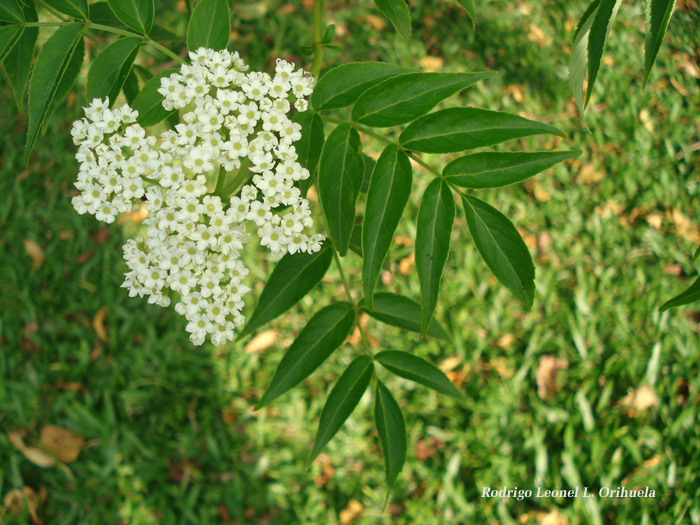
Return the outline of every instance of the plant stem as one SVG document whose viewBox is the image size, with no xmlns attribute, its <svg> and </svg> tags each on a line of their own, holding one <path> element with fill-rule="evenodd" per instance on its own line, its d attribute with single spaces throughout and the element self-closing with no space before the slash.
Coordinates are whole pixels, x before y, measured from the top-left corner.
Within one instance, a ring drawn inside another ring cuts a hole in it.
<svg viewBox="0 0 700 525">
<path fill-rule="evenodd" d="M 321 26 L 323 25 L 323 18 L 324 0 L 314 0 L 313 34 L 314 61 L 311 67 L 310 72 L 316 79 L 319 75 L 323 64 L 324 46 L 322 42 Z"/>
<path fill-rule="evenodd" d="M 392 141 L 374 132 L 362 125 L 346 120 L 334 117 L 323 115 L 323 119 L 327 121 L 339 124 L 349 124 L 354 127 L 359 131 L 380 141 L 388 145 L 393 144 L 405 151 L 406 154 L 427 170 L 439 178 L 443 178 L 443 176 L 440 172 L 423 161 L 420 157 L 413 153 L 405 150 L 401 144 Z"/>
</svg>

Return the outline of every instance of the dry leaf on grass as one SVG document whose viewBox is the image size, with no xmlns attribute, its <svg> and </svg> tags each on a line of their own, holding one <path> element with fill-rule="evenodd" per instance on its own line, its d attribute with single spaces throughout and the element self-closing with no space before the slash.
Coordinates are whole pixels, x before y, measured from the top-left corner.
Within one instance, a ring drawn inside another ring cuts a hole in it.
<svg viewBox="0 0 700 525">
<path fill-rule="evenodd" d="M 406 276 L 410 274 L 415 263 L 415 253 L 411 253 L 410 255 L 402 259 L 399 264 L 399 270 L 402 275 Z"/>
<path fill-rule="evenodd" d="M 84 438 L 61 427 L 53 425 L 47 425 L 42 428 L 40 435 L 40 442 L 43 447 L 55 456 L 57 460 L 63 463 L 69 463 L 77 460 L 79 454 L 85 442 Z"/>
<path fill-rule="evenodd" d="M 8 432 L 7 435 L 9 440 L 14 447 L 25 455 L 27 459 L 36 465 L 42 467 L 48 467 L 53 466 L 56 462 L 54 458 L 47 452 L 38 448 L 25 445 L 21 435 L 15 432 Z"/>
<path fill-rule="evenodd" d="M 444 373 L 451 371 L 459 365 L 461 361 L 461 358 L 457 356 L 453 356 L 445 359 L 438 365 L 438 368 Z"/>
<path fill-rule="evenodd" d="M 104 326 L 104 322 L 106 315 L 107 308 L 103 306 L 98 311 L 93 320 L 93 326 L 99 338 L 104 342 L 109 344 L 109 339 Z"/>
<path fill-rule="evenodd" d="M 24 486 L 22 489 L 12 489 L 5 497 L 3 503 L 3 508 L 0 514 L 0 523 L 3 516 L 8 511 L 10 515 L 17 516 L 21 516 L 26 501 L 26 503 L 31 522 L 37 525 L 41 525 L 45 522 L 38 517 L 37 512 L 39 501 L 43 502 L 46 498 L 46 489 L 42 487 L 38 495 L 31 487 Z"/>
<path fill-rule="evenodd" d="M 537 520 L 538 525 L 569 525 L 569 522 L 566 516 L 560 513 L 559 510 L 556 509 L 551 512 L 547 513 L 542 513 L 537 516 Z"/>
<path fill-rule="evenodd" d="M 45 256 L 43 251 L 40 245 L 34 241 L 29 239 L 24 239 L 24 244 L 25 250 L 29 256 L 32 260 L 32 266 L 36 268 L 41 267 L 45 260 Z"/>
<path fill-rule="evenodd" d="M 250 342 L 246 345 L 244 350 L 246 354 L 252 354 L 269 348 L 276 342 L 277 336 L 277 331 L 273 329 L 267 330 L 258 334 L 250 340 Z"/>
<path fill-rule="evenodd" d="M 351 522 L 355 520 L 360 517 L 363 511 L 363 507 L 361 503 L 353 499 L 351 499 L 348 503 L 347 507 L 341 511 L 339 516 L 341 524 L 346 524 Z"/>
<path fill-rule="evenodd" d="M 539 365 L 536 374 L 536 379 L 538 387 L 538 396 L 542 399 L 546 401 L 557 394 L 556 378 L 559 370 L 568 368 L 569 364 L 568 360 L 564 358 L 557 358 L 551 355 L 540 356 Z"/>
<path fill-rule="evenodd" d="M 653 408 L 657 408 L 659 404 L 658 398 L 654 390 L 650 387 L 645 385 L 635 390 L 623 398 L 620 403 L 625 407 L 630 415 L 634 416 L 638 412 L 644 411 Z"/>
</svg>

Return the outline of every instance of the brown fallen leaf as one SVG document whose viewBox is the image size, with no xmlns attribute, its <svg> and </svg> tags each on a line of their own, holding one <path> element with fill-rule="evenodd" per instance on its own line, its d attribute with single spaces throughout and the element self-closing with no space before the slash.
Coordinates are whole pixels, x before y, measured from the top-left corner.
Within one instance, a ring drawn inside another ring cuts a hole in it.
<svg viewBox="0 0 700 525">
<path fill-rule="evenodd" d="M 658 407 L 659 401 L 655 391 L 650 387 L 645 385 L 631 392 L 620 401 L 621 405 L 627 409 L 629 415 L 634 416 L 637 412 L 641 412 L 650 409 Z"/>
<path fill-rule="evenodd" d="M 8 432 L 7 435 L 9 440 L 14 447 L 25 455 L 26 458 L 36 465 L 42 467 L 47 467 L 55 465 L 56 461 L 50 454 L 38 448 L 25 445 L 21 435 L 16 432 Z"/>
<path fill-rule="evenodd" d="M 539 365 L 536 374 L 536 379 L 538 387 L 538 396 L 542 399 L 546 401 L 552 397 L 557 393 L 556 378 L 559 370 L 568 368 L 569 364 L 568 360 L 564 358 L 560 358 L 550 355 L 540 356 Z"/>
<path fill-rule="evenodd" d="M 422 70 L 426 72 L 438 72 L 442 70 L 444 65 L 444 59 L 440 57 L 430 56 L 426 56 L 420 60 L 420 65 Z"/>
<path fill-rule="evenodd" d="M 400 245 L 403 246 L 409 247 L 414 245 L 414 240 L 410 237 L 406 235 L 397 235 L 394 239 L 395 242 Z"/>
<path fill-rule="evenodd" d="M 415 253 L 411 253 L 410 255 L 402 259 L 399 264 L 399 270 L 402 275 L 406 276 L 410 274 L 415 263 Z"/>
<path fill-rule="evenodd" d="M 98 311 L 93 320 L 93 326 L 99 338 L 104 342 L 109 344 L 109 339 L 104 326 L 104 322 L 107 310 L 105 306 L 98 309 Z"/>
<path fill-rule="evenodd" d="M 351 345 L 355 345 L 359 344 L 362 338 L 362 334 L 358 327 L 356 326 L 353 331 L 347 338 L 345 342 L 346 342 Z"/>
<path fill-rule="evenodd" d="M 507 349 L 511 347 L 514 342 L 515 342 L 516 338 L 512 333 L 507 333 L 497 339 L 496 342 L 497 346 L 503 349 Z"/>
<path fill-rule="evenodd" d="M 269 348 L 277 341 L 277 331 L 273 329 L 262 332 L 253 337 L 245 347 L 244 352 L 247 354 L 255 353 Z"/>
<path fill-rule="evenodd" d="M 29 256 L 32 260 L 32 267 L 37 268 L 41 267 L 45 260 L 45 256 L 43 250 L 39 244 L 32 240 L 28 239 L 24 239 L 24 244 L 25 250 Z"/>
<path fill-rule="evenodd" d="M 558 509 L 556 509 L 548 513 L 542 513 L 537 516 L 537 525 L 569 525 L 569 521 L 567 517 L 560 513 Z"/>
<path fill-rule="evenodd" d="M 363 512 L 363 508 L 362 504 L 352 498 L 348 503 L 347 507 L 339 513 L 340 521 L 343 525 L 351 522 L 359 518 Z"/>
<path fill-rule="evenodd" d="M 605 177 L 605 172 L 596 169 L 595 165 L 591 163 L 584 163 L 581 167 L 575 178 L 576 182 L 582 182 L 586 184 L 593 184 L 601 180 Z"/>
<path fill-rule="evenodd" d="M 437 366 L 442 372 L 446 373 L 452 370 L 458 366 L 461 361 L 461 358 L 457 356 L 453 356 L 445 359 Z"/>
<path fill-rule="evenodd" d="M 47 425 L 42 428 L 40 435 L 40 442 L 43 448 L 53 454 L 57 460 L 63 463 L 69 463 L 77 460 L 79 454 L 85 442 L 84 438 L 61 427 L 53 425 Z"/>
<path fill-rule="evenodd" d="M 38 517 L 37 512 L 39 502 L 46 500 L 46 492 L 45 487 L 41 489 L 38 495 L 32 488 L 25 486 L 21 489 L 13 489 L 4 497 L 2 513 L 0 513 L 0 522 L 2 522 L 3 515 L 7 512 L 14 516 L 21 516 L 26 501 L 31 522 L 37 525 L 43 525 L 44 522 Z"/>
</svg>

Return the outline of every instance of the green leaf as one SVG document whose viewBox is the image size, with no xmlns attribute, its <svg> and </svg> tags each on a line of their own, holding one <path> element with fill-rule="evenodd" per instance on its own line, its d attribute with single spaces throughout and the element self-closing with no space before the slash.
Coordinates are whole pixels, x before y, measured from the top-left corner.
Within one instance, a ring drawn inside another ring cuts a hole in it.
<svg viewBox="0 0 700 525">
<path fill-rule="evenodd" d="M 385 148 L 375 165 L 367 195 L 362 241 L 363 265 L 362 275 L 364 296 L 369 310 L 373 309 L 373 296 L 375 287 L 398 225 L 411 192 L 412 184 L 412 169 L 408 156 L 393 143 Z"/>
<path fill-rule="evenodd" d="M 75 82 L 81 70 L 85 54 L 85 44 L 84 39 L 80 37 L 69 61 L 65 66 L 65 71 L 59 83 L 45 117 L 41 130 L 42 135 L 45 134 L 49 123 L 52 116 L 59 105 L 69 93 Z"/>
<path fill-rule="evenodd" d="M 551 134 L 565 138 L 564 134 L 555 127 L 508 113 L 468 107 L 461 108 L 449 108 L 432 113 L 410 124 L 400 136 L 399 140 L 402 146 L 409 150 L 431 153 L 452 153 L 480 147 L 490 146 L 507 141 L 532 135 Z"/>
<path fill-rule="evenodd" d="M 84 20 L 90 20 L 90 15 L 87 0 L 41 0 L 46 4 L 56 10 L 71 17 Z"/>
<path fill-rule="evenodd" d="M 8 52 L 4 62 L 5 71 L 11 86 L 20 115 L 24 113 L 24 96 L 26 91 L 33 60 L 35 47 L 38 35 L 38 27 L 25 27 L 22 33 L 13 48 Z M 23 5 L 23 17 L 26 22 L 38 22 L 37 13 L 33 4 L 29 2 Z M 7 5 L 11 5 L 10 1 Z"/>
<path fill-rule="evenodd" d="M 297 385 L 312 373 L 345 341 L 353 327 L 357 317 L 353 305 L 348 302 L 343 301 L 334 303 L 322 309 L 313 316 L 294 341 L 278 366 L 270 384 L 254 410 L 258 410 Z"/>
<path fill-rule="evenodd" d="M 327 72 L 316 84 L 310 99 L 311 106 L 318 110 L 341 108 L 351 105 L 367 90 L 387 79 L 398 75 L 415 72 L 415 70 L 395 65 L 378 62 L 361 62 L 341 65 Z"/>
<path fill-rule="evenodd" d="M 0 20 L 11 23 L 34 22 L 37 20 L 25 20 L 22 8 L 17 0 L 0 0 Z"/>
<path fill-rule="evenodd" d="M 107 1 L 102 1 L 90 4 L 90 21 L 95 24 L 104 25 L 121 29 L 127 29 L 127 26 L 123 24 L 119 18 L 114 14 Z"/>
<path fill-rule="evenodd" d="M 443 170 L 443 175 L 449 183 L 460 187 L 476 189 L 501 187 L 516 183 L 521 182 L 543 171 L 562 161 L 579 156 L 582 151 L 554 151 L 550 152 L 482 152 L 462 157 L 448 164 Z"/>
<path fill-rule="evenodd" d="M 203 47 L 218 50 L 224 49 L 228 46 L 231 30 L 231 17 L 228 2 L 227 0 L 203 0 L 197 4 L 192 13 L 187 30 L 187 46 L 190 51 L 196 51 L 199 47 Z"/>
<path fill-rule="evenodd" d="M 687 290 L 675 297 L 669 300 L 660 307 L 659 311 L 662 312 L 672 308 L 700 301 L 700 277 L 698 277 L 692 285 Z"/>
<path fill-rule="evenodd" d="M 137 122 L 144 127 L 150 127 L 160 122 L 178 110 L 167 111 L 163 106 L 162 102 L 164 98 L 157 90 L 161 88 L 161 78 L 168 77 L 174 73 L 179 73 L 179 68 L 173 68 L 161 72 L 154 76 L 146 82 L 141 91 L 134 101 L 131 107 L 139 112 Z"/>
<path fill-rule="evenodd" d="M 489 71 L 476 73 L 410 73 L 390 78 L 371 88 L 361 95 L 355 104 L 352 111 L 352 120 L 373 127 L 388 127 L 408 123 L 426 114 L 440 102 L 480 80 L 494 76 L 496 72 Z"/>
<path fill-rule="evenodd" d="M 297 160 L 302 166 L 309 170 L 310 175 L 308 179 L 299 181 L 299 188 L 303 197 L 306 197 L 308 190 L 315 180 L 316 172 L 324 143 L 325 138 L 323 118 L 311 109 L 298 113 L 294 116 L 293 121 L 301 125 L 301 139 L 295 143 L 296 151 L 299 156 Z"/>
<path fill-rule="evenodd" d="M 390 350 L 381 352 L 375 355 L 375 359 L 391 372 L 401 377 L 421 384 L 443 394 L 463 400 L 465 397 L 451 382 L 445 374 L 438 368 L 429 362 L 423 359 L 403 351 Z"/>
<path fill-rule="evenodd" d="M 335 32 L 336 34 L 335 25 L 331 24 L 327 26 L 323 36 L 321 40 L 321 43 L 325 45 L 331 44 L 335 38 Z"/>
<path fill-rule="evenodd" d="M 643 88 L 645 89 L 652 69 L 664 38 L 672 15 L 676 0 L 647 0 L 646 17 L 645 54 L 645 62 L 643 80 Z"/>
<path fill-rule="evenodd" d="M 392 488 L 404 464 L 406 458 L 407 442 L 405 423 L 399 406 L 387 388 L 381 381 L 377 380 L 377 384 L 375 404 L 375 422 L 380 439 L 385 460 L 386 483 Z"/>
<path fill-rule="evenodd" d="M 489 268 L 499 281 L 510 290 L 517 299 L 529 309 L 533 306 L 535 287 L 534 283 L 535 271 L 531 256 L 524 241 L 511 221 L 500 212 L 486 203 L 472 196 L 462 194 L 462 200 L 470 233 L 474 239 L 477 249 Z"/>
<path fill-rule="evenodd" d="M 594 0 L 587 9 L 580 20 L 574 36 L 571 57 L 569 79 L 569 84 L 582 118 L 584 118 L 583 86 L 588 60 L 588 46 L 590 29 L 601 0 Z"/>
<path fill-rule="evenodd" d="M 604 49 L 613 23 L 622 2 L 622 0 L 601 0 L 595 15 L 588 37 L 588 83 L 584 108 L 588 105 L 597 76 Z"/>
<path fill-rule="evenodd" d="M 421 332 L 421 316 L 422 318 L 421 306 L 416 302 L 408 298 L 397 294 L 382 292 L 378 292 L 374 294 L 374 309 L 370 311 L 367 307 L 363 298 L 358 305 L 360 308 L 372 317 L 384 323 L 417 333 Z M 449 342 L 452 340 L 448 334 L 435 318 L 433 318 L 427 333 L 429 336 Z"/>
<path fill-rule="evenodd" d="M 131 70 L 132 65 L 137 55 L 143 39 L 139 37 L 127 37 L 115 41 L 100 52 L 94 60 L 88 73 L 87 82 L 87 100 L 91 101 L 96 98 L 102 99 L 109 96 L 110 108 L 114 104 Z"/>
<path fill-rule="evenodd" d="M 476 8 L 474 0 L 459 0 L 459 2 L 463 7 L 469 16 L 472 22 L 472 27 L 475 28 L 476 20 Z"/>
<path fill-rule="evenodd" d="M 83 33 L 85 26 L 79 23 L 73 23 L 59 28 L 53 34 L 43 45 L 36 61 L 29 89 L 29 119 L 25 159 L 26 163 L 36 141 L 39 131 L 47 116 L 55 97 L 59 91 L 65 95 L 79 73 L 79 68 L 75 69 L 74 53 L 84 54 L 84 48 Z"/>
<path fill-rule="evenodd" d="M 330 266 L 332 259 L 332 244 L 325 240 L 320 251 L 312 254 L 305 253 L 287 254 L 277 263 L 262 293 L 255 309 L 237 339 L 239 340 L 286 312 L 296 304 L 320 282 Z"/>
<path fill-rule="evenodd" d="M 137 97 L 140 91 L 140 87 L 139 83 L 138 78 L 133 68 L 132 68 L 124 83 L 123 88 L 122 88 L 126 98 L 129 105 L 132 105 L 134 101 Z"/>
<path fill-rule="evenodd" d="M 330 237 L 342 257 L 346 255 L 355 219 L 355 202 L 361 187 L 364 170 L 362 151 L 362 146 L 358 132 L 347 124 L 341 124 L 330 133 L 324 144 L 320 160 L 317 187 L 323 210 L 328 222 Z"/>
<path fill-rule="evenodd" d="M 158 25 L 154 24 L 149 34 L 149 38 L 157 42 L 172 42 L 183 43 L 185 39 L 179 35 L 175 34 L 168 30 Z"/>
<path fill-rule="evenodd" d="M 404 40 L 409 40 L 411 33 L 411 17 L 409 9 L 405 0 L 374 0 L 376 7 L 389 19 L 396 30 L 401 35 Z"/>
<path fill-rule="evenodd" d="M 455 214 L 455 207 L 453 194 L 448 184 L 443 180 L 436 178 L 427 187 L 422 198 L 417 219 L 417 227 L 415 247 L 415 261 L 421 289 L 422 307 L 421 336 L 426 335 L 435 310 L 443 271 L 450 250 L 450 240 Z"/>
<path fill-rule="evenodd" d="M 0 62 L 2 62 L 6 56 L 13 48 L 22 35 L 23 28 L 19 25 L 7 25 L 9 26 L 0 27 Z"/>
<path fill-rule="evenodd" d="M 109 6 L 118 19 L 131 29 L 144 34 L 148 34 L 153 26 L 154 16 L 154 0 L 107 0 Z"/>
<path fill-rule="evenodd" d="M 342 374 L 328 396 L 320 417 L 319 426 L 308 462 L 311 463 L 320 453 L 329 441 L 333 438 L 356 407 L 367 388 L 374 373 L 373 359 L 368 355 L 361 355 L 354 360 Z"/>
<path fill-rule="evenodd" d="M 363 193 L 367 193 L 368 191 L 372 173 L 377 162 L 371 157 L 363 153 L 364 163 L 364 172 L 362 184 L 360 191 Z"/>
<path fill-rule="evenodd" d="M 691 263 L 693 263 L 697 260 L 700 255 L 700 246 L 698 246 L 698 247 L 694 253 L 694 254 L 691 260 Z"/>
</svg>

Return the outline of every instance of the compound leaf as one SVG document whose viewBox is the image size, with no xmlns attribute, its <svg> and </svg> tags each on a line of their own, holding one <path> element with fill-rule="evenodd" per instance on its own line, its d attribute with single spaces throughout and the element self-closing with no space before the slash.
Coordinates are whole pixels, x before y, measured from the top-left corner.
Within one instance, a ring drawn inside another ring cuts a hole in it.
<svg viewBox="0 0 700 525">
<path fill-rule="evenodd" d="M 417 333 L 421 332 L 421 318 L 422 316 L 420 304 L 406 297 L 397 294 L 386 292 L 376 292 L 374 295 L 374 301 L 373 310 L 369 310 L 366 306 L 365 298 L 361 300 L 358 306 L 370 316 L 384 323 Z M 449 342 L 451 338 L 442 326 L 433 318 L 429 327 L 427 335 Z"/>
<path fill-rule="evenodd" d="M 497 72 L 487 71 L 475 73 L 409 73 L 387 79 L 366 91 L 356 102 L 352 111 L 352 120 L 373 127 L 388 127 L 408 123 L 427 113 L 441 101 L 483 79 L 494 76 Z"/>
<path fill-rule="evenodd" d="M 483 152 L 461 157 L 450 163 L 443 170 L 443 175 L 449 183 L 465 188 L 477 189 L 501 187 L 516 183 L 521 182 L 563 161 L 580 155 L 582 151 L 554 151 L 552 152 Z"/>
<path fill-rule="evenodd" d="M 486 203 L 470 195 L 462 195 L 462 200 L 470 233 L 481 256 L 497 279 L 512 292 L 515 297 L 530 310 L 534 301 L 535 287 L 534 283 L 535 271 L 531 256 L 524 241 L 511 221 L 500 212 Z"/>
<path fill-rule="evenodd" d="M 310 99 L 311 105 L 317 110 L 322 110 L 340 108 L 354 104 L 365 91 L 389 78 L 403 74 L 415 72 L 415 70 L 395 65 L 378 62 L 361 62 L 341 65 L 332 69 L 320 78 L 315 87 Z"/>
<path fill-rule="evenodd" d="M 238 337 L 239 340 L 287 311 L 295 305 L 319 283 L 327 271 L 332 261 L 332 244 L 325 240 L 320 251 L 312 254 L 307 253 L 287 254 L 277 263 L 265 287 L 262 292 L 256 308 Z"/>
<path fill-rule="evenodd" d="M 386 483 L 392 488 L 404 464 L 406 458 L 407 444 L 406 429 L 402 413 L 396 401 L 383 383 L 377 379 L 377 385 L 375 403 L 375 422 L 380 439 L 385 460 Z"/>
<path fill-rule="evenodd" d="M 364 294 L 368 309 L 373 309 L 373 296 L 375 287 L 391 245 L 396 230 L 411 192 L 412 182 L 412 170 L 408 155 L 392 143 L 384 149 L 373 170 L 368 191 L 362 235 L 363 270 L 362 274 Z"/>
<path fill-rule="evenodd" d="M 342 301 L 334 303 L 323 308 L 313 316 L 294 341 L 281 361 L 276 370 L 271 382 L 260 401 L 255 408 L 255 411 L 269 404 L 275 399 L 297 385 L 312 373 L 343 343 L 350 333 L 357 318 L 354 307 L 351 303 Z"/>
<path fill-rule="evenodd" d="M 83 33 L 85 26 L 79 23 L 73 23 L 59 28 L 54 33 L 43 45 L 36 61 L 29 89 L 29 119 L 27 141 L 25 152 L 25 162 L 27 162 L 41 128 L 51 108 L 57 93 L 64 95 L 68 92 L 79 72 L 80 68 L 73 59 L 74 54 L 84 55 Z"/>
<path fill-rule="evenodd" d="M 460 107 L 440 110 L 425 116 L 410 124 L 400 136 L 399 140 L 403 147 L 409 150 L 431 153 L 446 153 L 457 152 L 480 147 L 490 146 L 507 141 L 532 135 L 551 134 L 565 138 L 564 134 L 555 127 L 508 113 L 469 107 Z"/>
<path fill-rule="evenodd" d="M 227 0 L 203 0 L 197 4 L 192 13 L 187 30 L 187 46 L 190 51 L 195 51 L 200 47 L 218 50 L 224 49 L 228 46 L 231 30 L 230 10 Z"/>
<path fill-rule="evenodd" d="M 118 19 L 130 28 L 145 35 L 149 33 L 153 25 L 154 17 L 154 0 L 107 0 L 109 6 Z"/>
<path fill-rule="evenodd" d="M 87 100 L 90 101 L 96 98 L 102 99 L 109 96 L 110 108 L 116 101 L 117 97 L 129 74 L 143 39 L 139 37 L 127 37 L 115 41 L 100 52 L 93 62 L 88 73 L 87 84 Z"/>
<path fill-rule="evenodd" d="M 700 278 L 699 276 L 690 287 L 682 293 L 675 297 L 669 300 L 660 307 L 660 312 L 676 307 L 700 301 Z"/>
<path fill-rule="evenodd" d="M 463 400 L 466 397 L 456 388 L 442 371 L 434 365 L 423 359 L 404 351 L 388 350 L 379 353 L 375 355 L 375 359 L 386 368 L 393 373 L 401 377 L 421 384 L 443 394 Z"/>
<path fill-rule="evenodd" d="M 373 359 L 368 355 L 361 355 L 354 360 L 342 374 L 329 394 L 321 414 L 318 428 L 310 457 L 308 463 L 312 462 L 339 430 L 358 404 L 369 384 L 374 373 Z"/>
<path fill-rule="evenodd" d="M 415 261 L 421 289 L 422 307 L 421 336 L 426 335 L 435 310 L 443 271 L 449 253 L 451 236 L 455 213 L 454 197 L 450 188 L 444 180 L 435 178 L 428 186 L 423 195 L 417 218 L 415 250 Z"/>
<path fill-rule="evenodd" d="M 320 160 L 317 186 L 322 207 L 328 222 L 330 236 L 340 255 L 345 256 L 347 252 L 355 218 L 355 203 L 362 184 L 364 169 L 364 161 L 362 153 L 362 146 L 358 132 L 347 124 L 341 124 L 330 133 L 324 144 Z"/>
<path fill-rule="evenodd" d="M 676 0 L 647 0 L 646 17 L 645 52 L 645 60 L 643 80 L 643 88 L 646 88 L 649 77 L 665 35 L 672 15 Z"/>
<path fill-rule="evenodd" d="M 404 40 L 409 40 L 411 33 L 411 15 L 407 4 L 405 0 L 373 0 L 376 6 L 390 21 L 394 27 Z"/>
</svg>

